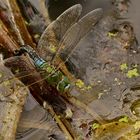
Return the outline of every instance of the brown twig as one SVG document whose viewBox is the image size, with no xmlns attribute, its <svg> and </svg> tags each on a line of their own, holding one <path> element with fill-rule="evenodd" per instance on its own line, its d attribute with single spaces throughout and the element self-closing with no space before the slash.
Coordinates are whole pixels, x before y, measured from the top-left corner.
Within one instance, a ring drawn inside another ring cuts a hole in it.
<svg viewBox="0 0 140 140">
<path fill-rule="evenodd" d="M 52 107 L 46 102 L 45 103 L 44 109 L 45 108 L 48 112 L 49 110 L 49 112 L 54 118 L 58 124 L 59 126 L 66 136 L 68 140 L 73 140 L 73 138 L 63 123 L 59 117 L 54 111 Z"/>
<path fill-rule="evenodd" d="M 7 29 L 1 20 L 0 21 L 0 45 L 6 48 L 7 50 L 8 51 L 12 53 L 16 50 L 14 49 L 18 49 L 19 47 L 17 43 L 13 40 L 12 39 L 9 35 L 10 35 Z"/>
<path fill-rule="evenodd" d="M 4 11 L 2 11 L 6 13 L 4 14 L 0 14 L 1 17 L 0 18 L 2 19 L 6 26 L 13 36 L 14 40 L 15 40 L 20 44 L 18 45 L 28 44 L 32 46 L 33 47 L 35 47 L 35 44 L 34 44 L 30 35 L 27 29 L 25 24 L 24 19 L 23 19 L 17 4 L 16 1 L 17 0 L 6 0 L 5 3 L 7 7 L 8 8 Z M 5 18 L 4 15 L 7 15 Z"/>
</svg>

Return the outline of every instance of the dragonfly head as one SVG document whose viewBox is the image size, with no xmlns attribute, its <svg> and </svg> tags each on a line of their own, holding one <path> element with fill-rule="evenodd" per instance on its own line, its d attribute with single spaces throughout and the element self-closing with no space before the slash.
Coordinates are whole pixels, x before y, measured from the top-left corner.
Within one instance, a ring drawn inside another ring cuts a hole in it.
<svg viewBox="0 0 140 140">
<path fill-rule="evenodd" d="M 29 46 L 30 45 L 21 45 L 21 48 L 17 50 L 14 51 L 14 55 L 17 56 L 21 56 L 23 54 L 28 53 L 29 49 L 28 50 Z M 31 48 L 31 47 L 30 46 L 30 48 Z"/>
</svg>

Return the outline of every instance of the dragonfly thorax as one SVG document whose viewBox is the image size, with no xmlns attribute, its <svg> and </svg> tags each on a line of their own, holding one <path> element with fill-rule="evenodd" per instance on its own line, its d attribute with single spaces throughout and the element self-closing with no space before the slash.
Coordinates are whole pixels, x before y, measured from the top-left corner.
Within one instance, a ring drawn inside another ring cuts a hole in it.
<svg viewBox="0 0 140 140">
<path fill-rule="evenodd" d="M 39 68 L 40 71 L 42 71 L 41 74 L 42 78 L 46 80 L 48 83 L 49 84 L 54 87 L 57 88 L 58 91 L 62 92 L 66 92 L 70 87 L 70 82 L 66 76 L 58 69 L 54 67 L 55 66 L 49 64 L 39 56 L 33 48 L 28 45 L 24 45 L 24 46 L 20 48 L 21 49 L 17 51 L 17 55 L 20 55 L 24 53 L 28 53 L 33 62 L 37 68 Z"/>
<path fill-rule="evenodd" d="M 65 92 L 70 89 L 70 82 L 66 76 L 59 70 L 57 69 L 53 66 L 48 64 L 49 63 L 45 63 L 39 68 L 44 71 L 43 72 L 42 74 L 41 74 L 43 78 L 45 78 L 48 83 L 53 86 L 57 88 L 57 90 L 61 92 Z"/>
</svg>

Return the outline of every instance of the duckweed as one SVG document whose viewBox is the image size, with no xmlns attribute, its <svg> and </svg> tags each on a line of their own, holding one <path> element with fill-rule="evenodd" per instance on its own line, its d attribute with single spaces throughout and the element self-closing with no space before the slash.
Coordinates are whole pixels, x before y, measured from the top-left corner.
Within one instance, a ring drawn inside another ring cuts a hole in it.
<svg viewBox="0 0 140 140">
<path fill-rule="evenodd" d="M 78 79 L 75 84 L 77 87 L 82 88 L 84 87 L 84 82 L 82 80 Z"/>
<path fill-rule="evenodd" d="M 122 63 L 120 66 L 120 69 L 123 71 L 128 69 L 128 65 L 126 63 Z"/>
<path fill-rule="evenodd" d="M 50 66 L 48 66 L 46 70 L 47 70 L 48 73 L 51 73 L 54 69 Z"/>
<path fill-rule="evenodd" d="M 93 123 L 92 128 L 94 130 L 100 127 L 100 124 L 96 123 Z"/>
<path fill-rule="evenodd" d="M 133 69 L 128 71 L 126 75 L 128 78 L 137 77 L 139 76 L 138 69 L 136 68 Z"/>
<path fill-rule="evenodd" d="M 128 123 L 129 120 L 127 116 L 122 117 L 124 118 L 119 119 L 119 122 L 123 122 Z"/>
<path fill-rule="evenodd" d="M 116 37 L 118 32 L 116 32 L 110 31 L 109 33 L 108 31 L 108 36 L 111 37 Z"/>
</svg>

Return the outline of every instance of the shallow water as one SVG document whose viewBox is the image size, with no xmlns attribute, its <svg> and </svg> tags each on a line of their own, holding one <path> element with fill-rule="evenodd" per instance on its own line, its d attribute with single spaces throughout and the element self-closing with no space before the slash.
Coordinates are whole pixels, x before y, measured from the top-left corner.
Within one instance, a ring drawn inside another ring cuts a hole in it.
<svg viewBox="0 0 140 140">
<path fill-rule="evenodd" d="M 102 93 L 104 90 L 105 94 L 103 96 L 100 94 L 102 96 L 100 100 L 96 99 L 93 103 L 92 100 L 94 98 L 95 100 L 95 96 L 91 98 L 89 95 L 89 100 L 85 101 L 86 102 L 90 103 L 89 106 L 95 110 L 98 114 L 108 119 L 113 119 L 118 116 L 123 115 L 124 111 L 123 113 L 122 107 L 126 107 L 125 108 L 126 113 L 130 114 L 127 111 L 129 110 L 128 106 L 123 104 L 123 100 L 127 99 L 127 94 L 133 94 L 133 97 L 130 97 L 130 100 L 135 99 L 139 93 L 135 92 L 135 95 L 133 92 L 127 91 L 122 94 L 124 95 L 120 95 L 121 91 L 125 89 L 125 87 L 123 87 L 118 90 L 113 87 L 114 88 L 110 93 L 110 89 L 107 87 L 111 85 L 105 78 L 105 83 L 102 84 L 104 84 L 108 83 L 109 84 L 102 87 L 102 85 L 100 86 L 104 89 L 94 89 Z M 138 11 L 139 9 L 138 4 L 140 4 L 140 1 L 138 0 L 133 0 L 132 4 L 130 6 L 129 12 L 126 17 L 128 17 L 127 21 L 131 21 L 137 36 L 138 40 L 140 41 L 139 25 L 140 21 Z M 96 8 L 100 8 L 99 7 L 103 8 L 103 10 L 107 12 L 110 8 L 109 0 L 100 0 L 96 1 L 90 0 L 86 0 L 88 1 L 80 1 L 83 6 L 83 11 L 82 15 Z M 83 59 L 83 61 L 84 63 L 81 62 L 81 66 L 79 66 L 79 67 L 82 77 L 86 82 L 87 79 L 87 83 L 90 83 L 94 77 L 89 76 L 92 75 L 93 75 L 93 69 L 90 69 L 90 62 L 95 64 L 94 62 L 99 59 L 94 58 L 96 59 L 95 60 L 91 58 L 90 61 L 87 56 L 87 59 Z M 51 19 L 55 19 L 58 15 L 59 14 L 70 6 L 75 2 L 73 1 L 71 1 L 65 8 L 64 1 L 62 1 L 62 3 L 58 0 L 60 8 L 56 7 L 59 5 L 48 5 L 49 7 L 49 11 L 51 14 Z M 78 54 L 81 58 L 82 53 L 83 53 L 85 57 L 86 53 L 83 52 L 90 52 L 92 48 L 92 39 L 89 34 L 89 36 L 88 40 L 79 44 L 79 45 L 81 49 L 80 53 Z M 95 75 L 95 79 L 98 74 L 99 78 L 101 74 L 97 72 Z M 96 50 L 96 48 L 93 48 L 93 55 Z M 84 75 L 85 71 L 87 75 L 85 77 Z M 78 64 L 80 64 L 80 61 L 77 61 Z M 37 6 L 37 1 L 37 0 L 36 1 L 36 2 L 34 1 Z M 54 12 L 53 14 L 53 11 L 59 11 L 59 12 Z M 98 54 L 99 56 L 100 54 L 100 49 Z M 117 59 L 116 63 L 118 60 L 116 56 L 115 60 Z M 100 73 L 102 74 L 101 76 L 104 76 L 103 73 Z M 60 9 L 62 10 L 61 12 L 58 10 Z M 106 52 L 106 56 L 108 53 L 109 52 Z M 88 69 L 85 69 L 85 66 L 86 64 L 86 68 Z M 101 78 L 104 80 L 104 77 Z M 97 63 L 97 67 L 98 69 L 98 65 Z M 83 69 L 83 73 L 81 72 Z M 98 97 L 99 99 L 99 95 L 98 93 Z M 111 53 L 110 54 L 113 52 L 111 51 L 110 50 Z M 84 66 L 83 64 L 85 63 L 85 65 Z M 114 76 L 112 79 L 115 78 Z M 104 54 L 104 52 L 101 53 Z M 123 57 L 123 52 L 122 55 Z M 113 82 L 115 81 L 110 81 Z M 118 92 L 115 91 L 117 90 Z M 112 93 L 114 94 L 109 94 Z M 84 98 L 83 96 L 83 98 L 82 101 Z M 86 49 L 87 47 L 87 51 Z"/>
<path fill-rule="evenodd" d="M 75 0 L 69 1 L 62 0 L 54 1 L 47 1 L 49 0 L 46 1 L 48 8 L 48 10 L 50 14 L 50 18 L 53 19 L 54 19 L 65 10 L 69 7 L 74 4 L 79 3 L 83 6 L 83 11 L 82 15 L 83 15 L 92 10 L 101 7 L 105 12 L 103 13 L 105 13 L 110 10 L 111 6 L 109 2 L 111 1 L 109 0 L 100 0 L 96 1 L 90 0 L 79 0 L 73 1 Z M 106 108 L 103 108 L 103 106 L 100 101 L 93 101 L 95 102 L 90 105 L 94 104 L 95 108 L 96 111 L 100 114 L 104 116 L 110 114 L 110 119 L 115 117 L 116 115 L 118 116 L 122 114 L 123 112 L 119 111 L 121 110 L 115 107 L 119 105 L 118 104 L 122 107 L 123 102 L 117 101 L 122 95 L 120 95 L 121 89 L 120 90 L 120 91 L 116 92 L 117 89 L 114 89 L 116 93 L 113 94 L 114 97 L 107 95 L 106 96 L 103 100 L 102 98 L 102 103 L 106 104 Z M 99 60 L 93 57 L 90 59 L 88 57 L 84 59 L 83 60 L 82 62 L 78 61 L 75 62 L 75 60 L 78 60 L 75 56 L 75 59 L 73 54 L 72 57 L 74 58 L 73 63 L 74 61 L 75 65 L 77 64 L 79 71 L 79 75 L 83 75 L 81 77 L 86 83 L 90 83 L 93 79 L 91 75 L 95 75 L 95 78 L 99 77 L 97 76 L 98 74 L 100 78 L 100 74 L 98 73 L 94 73 L 90 66 L 93 62 L 95 66 L 95 63 Z M 125 21 L 129 21 L 131 22 L 133 27 L 134 27 L 134 31 L 138 40 L 139 41 L 140 41 L 139 24 L 140 26 L 139 9 L 140 1 L 138 0 L 133 0 L 130 5 L 128 12 L 125 17 L 126 17 Z M 83 56 L 87 55 L 89 55 L 85 53 L 89 48 L 89 52 L 93 51 L 92 55 L 95 55 L 94 52 L 96 51 L 94 47 L 92 50 L 93 41 L 92 43 L 92 37 L 94 37 L 94 32 L 89 34 L 88 37 L 79 43 L 80 49 L 78 50 L 79 52 L 78 54 L 80 59 L 79 60 L 81 60 Z M 37 7 L 39 0 L 34 1 L 32 0 L 31 0 Z M 110 112 L 112 112 L 112 116 L 111 114 Z M 100 54 L 101 53 L 97 54 L 100 55 Z M 108 54 L 107 52 L 106 56 Z M 86 64 L 86 69 L 85 67 Z"/>
</svg>

